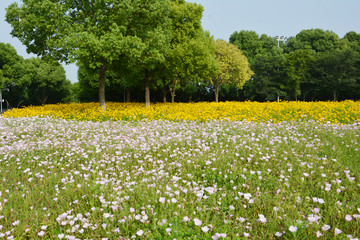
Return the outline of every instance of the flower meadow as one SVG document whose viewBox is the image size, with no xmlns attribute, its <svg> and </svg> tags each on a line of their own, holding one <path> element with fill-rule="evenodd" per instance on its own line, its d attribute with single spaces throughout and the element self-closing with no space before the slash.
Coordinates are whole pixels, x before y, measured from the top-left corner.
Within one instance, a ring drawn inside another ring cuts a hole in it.
<svg viewBox="0 0 360 240">
<path fill-rule="evenodd" d="M 347 124 L 332 124 L 330 120 L 326 124 L 314 119 L 295 121 L 241 121 L 219 120 L 195 121 L 170 121 L 165 119 L 149 121 L 85 121 L 56 118 L 51 114 L 43 114 L 51 116 L 17 117 L 0 117 L 0 239 L 218 239 L 360 239 L 360 125 L 357 121 Z M 65 106 L 57 105 L 43 108 L 60 108 Z M 358 107 L 358 103 L 348 102 L 343 104 L 352 104 Z M 28 114 L 37 111 L 30 107 Z M 352 108 L 340 111 L 353 112 Z"/>
<path fill-rule="evenodd" d="M 121 103 L 107 102 L 107 111 L 100 110 L 98 103 L 82 103 L 66 104 L 35 106 L 11 110 L 5 113 L 3 117 L 18 117 L 49 116 L 57 118 L 98 121 L 115 120 L 137 121 L 150 120 L 165 120 L 174 121 L 185 120 L 198 121 L 221 120 L 259 122 L 268 121 L 276 122 L 289 121 L 304 121 L 313 120 L 320 123 L 348 124 L 356 121 L 360 123 L 360 102 L 348 101 L 342 102 L 268 102 L 264 103 L 254 102 L 225 102 L 217 103 L 213 102 L 187 103 L 165 104 L 161 103 L 153 104 L 147 109 L 143 103 Z"/>
</svg>

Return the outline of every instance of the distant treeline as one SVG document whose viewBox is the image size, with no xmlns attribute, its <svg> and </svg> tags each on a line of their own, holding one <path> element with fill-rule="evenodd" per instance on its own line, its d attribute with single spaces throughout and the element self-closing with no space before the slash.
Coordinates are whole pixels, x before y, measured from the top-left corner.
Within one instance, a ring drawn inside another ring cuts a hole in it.
<svg viewBox="0 0 360 240">
<path fill-rule="evenodd" d="M 250 80 L 246 81 L 241 89 L 230 81 L 219 88 L 219 101 L 241 101 L 245 100 L 260 101 L 294 100 L 309 101 L 327 101 L 351 99 L 356 100 L 360 99 L 360 34 L 353 32 L 349 32 L 341 39 L 334 32 L 317 29 L 311 29 L 302 31 L 294 37 L 287 38 L 283 41 L 276 37 L 268 36 L 264 34 L 260 36 L 254 31 L 246 31 L 234 32 L 230 37 L 229 42 L 239 48 L 247 58 L 254 73 Z M 118 80 L 110 81 L 106 91 L 107 100 L 114 101 L 129 101 L 144 102 L 144 87 L 140 77 L 137 81 L 130 77 L 122 76 Z M 208 79 L 202 79 L 202 81 L 188 81 L 177 89 L 175 101 L 183 102 L 192 101 L 214 101 L 214 87 Z M 80 64 L 78 77 L 79 82 L 75 84 L 76 97 L 81 101 L 98 101 L 98 86 L 97 82 L 98 76 Z M 163 101 L 163 94 L 161 86 L 157 86 L 155 82 L 152 86 L 152 93 L 151 98 L 153 102 Z M 166 97 L 171 97 L 169 93 Z"/>
</svg>

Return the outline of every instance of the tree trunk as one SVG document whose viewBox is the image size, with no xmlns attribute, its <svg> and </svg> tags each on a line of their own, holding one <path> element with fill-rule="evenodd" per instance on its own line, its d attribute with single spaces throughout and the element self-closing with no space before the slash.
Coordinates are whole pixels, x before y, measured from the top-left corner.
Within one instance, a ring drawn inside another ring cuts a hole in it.
<svg viewBox="0 0 360 240">
<path fill-rule="evenodd" d="M 334 102 L 338 101 L 337 100 L 337 92 L 338 91 L 334 90 L 333 91 Z"/>
<path fill-rule="evenodd" d="M 150 107 L 150 84 L 151 78 L 149 73 L 146 69 L 145 78 L 145 103 L 146 107 Z"/>
<path fill-rule="evenodd" d="M 163 103 L 167 103 L 167 100 L 166 93 L 163 92 Z"/>
<path fill-rule="evenodd" d="M 43 88 L 41 92 L 42 92 L 41 97 L 41 103 L 43 106 L 46 102 L 48 98 L 49 94 L 48 95 L 45 88 Z"/>
<path fill-rule="evenodd" d="M 171 100 L 172 98 L 171 102 L 174 103 L 174 101 L 176 94 L 175 96 L 176 88 L 177 84 L 179 79 L 178 79 L 176 76 L 173 80 L 172 84 L 169 85 L 169 89 L 171 94 Z"/>
<path fill-rule="evenodd" d="M 175 92 L 174 88 L 171 92 L 171 102 L 174 103 L 174 101 L 176 94 L 175 96 Z"/>
<path fill-rule="evenodd" d="M 162 89 L 163 103 L 166 103 L 167 101 L 167 95 L 166 97 L 168 90 L 167 92 L 167 88 L 164 84 L 164 87 Z"/>
<path fill-rule="evenodd" d="M 127 88 L 126 89 L 126 102 L 129 103 L 131 98 L 131 94 L 130 96 L 131 92 L 131 88 L 129 87 Z"/>
<path fill-rule="evenodd" d="M 219 98 L 219 87 L 217 84 L 215 87 L 215 102 L 218 102 Z"/>
<path fill-rule="evenodd" d="M 48 95 L 43 95 L 41 100 L 41 104 L 44 105 L 45 105 L 46 102 L 48 98 Z"/>
<path fill-rule="evenodd" d="M 105 93 L 105 88 L 106 70 L 106 61 L 103 57 L 101 60 L 102 64 L 100 68 L 99 85 L 99 96 L 100 108 L 105 111 L 106 111 Z"/>
</svg>

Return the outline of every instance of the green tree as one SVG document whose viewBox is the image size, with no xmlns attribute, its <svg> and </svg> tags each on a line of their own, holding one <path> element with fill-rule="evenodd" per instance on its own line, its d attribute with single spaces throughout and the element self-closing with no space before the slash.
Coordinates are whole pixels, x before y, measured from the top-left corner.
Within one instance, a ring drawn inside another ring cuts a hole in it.
<svg viewBox="0 0 360 240">
<path fill-rule="evenodd" d="M 350 48 L 346 48 L 341 50 L 337 49 L 319 54 L 316 59 L 316 70 L 320 78 L 321 85 L 326 92 L 331 91 L 333 100 L 337 102 L 340 91 L 348 92 L 357 87 L 356 81 L 359 79 L 359 72 L 358 68 L 360 60 L 359 53 Z"/>
<path fill-rule="evenodd" d="M 172 35 L 169 48 L 165 56 L 165 62 L 158 70 L 158 78 L 159 80 L 157 84 L 162 90 L 163 96 L 163 101 L 166 102 L 166 94 L 170 91 L 172 98 L 172 102 L 174 101 L 175 91 L 179 88 L 181 79 L 183 81 L 189 78 L 194 73 L 193 68 L 200 64 L 199 59 L 195 59 L 195 54 L 199 54 L 203 57 L 200 61 L 207 57 L 203 56 L 205 51 L 202 45 L 205 39 L 204 33 L 201 26 L 201 20 L 203 11 L 203 7 L 195 3 L 189 3 L 183 0 L 171 0 L 170 5 L 171 33 Z"/>
<path fill-rule="evenodd" d="M 258 101 L 271 101 L 283 99 L 286 95 L 284 79 L 285 79 L 283 67 L 283 64 L 285 60 L 285 56 L 279 48 L 277 53 L 273 53 L 269 52 L 262 54 L 258 54 L 255 58 L 253 64 L 250 68 L 255 72 L 251 80 L 247 81 L 244 86 L 245 97 L 248 99 Z"/>
<path fill-rule="evenodd" d="M 218 69 L 215 59 L 215 47 L 213 38 L 207 33 L 205 33 L 200 29 L 198 36 L 188 39 L 182 43 L 176 44 L 171 50 L 168 56 L 166 64 L 165 79 L 171 94 L 172 102 L 174 102 L 175 92 L 182 84 L 183 88 L 192 82 L 199 82 L 205 79 L 209 79 Z"/>
<path fill-rule="evenodd" d="M 14 47 L 9 44 L 0 43 L 0 87 L 8 89 L 8 91 L 3 92 L 3 97 L 5 98 L 9 108 L 17 106 L 27 100 L 27 93 L 26 88 L 30 82 L 24 75 L 24 71 L 26 66 L 22 57 L 18 55 Z"/>
<path fill-rule="evenodd" d="M 357 33 L 353 31 L 346 33 L 343 39 L 342 40 L 346 42 L 344 43 L 354 50 L 360 53 L 360 34 Z"/>
<path fill-rule="evenodd" d="M 219 90 L 220 87 L 225 84 L 236 84 L 238 88 L 242 88 L 246 81 L 250 79 L 253 74 L 249 66 L 248 60 L 238 48 L 234 45 L 228 43 L 222 40 L 215 40 L 215 54 L 219 69 L 218 73 L 209 80 L 214 88 L 215 94 L 215 101 L 218 102 Z"/>
<path fill-rule="evenodd" d="M 249 62 L 252 67 L 253 63 L 254 65 L 255 57 L 260 54 L 273 53 L 279 52 L 278 51 L 277 43 L 275 39 L 263 33 L 260 37 L 255 31 L 247 31 L 243 30 L 239 32 L 234 32 L 230 37 L 229 42 L 237 46 L 243 53 L 247 57 Z"/>
<path fill-rule="evenodd" d="M 60 64 L 56 63 L 49 63 L 39 58 L 32 58 L 24 60 L 27 66 L 25 70 L 25 76 L 30 79 L 30 83 L 27 87 L 29 96 L 32 99 L 36 99 L 36 101 L 32 100 L 32 103 L 35 103 L 43 105 L 48 102 L 53 103 L 70 101 L 72 100 L 71 93 L 70 81 L 66 79 L 65 70 Z"/>
<path fill-rule="evenodd" d="M 296 102 L 301 94 L 301 85 L 309 80 L 310 76 L 310 71 L 315 59 L 313 52 L 306 50 L 296 50 L 288 54 L 285 54 L 286 60 L 284 63 L 284 68 L 287 75 L 287 88 L 293 92 Z"/>
<path fill-rule="evenodd" d="M 289 38 L 286 43 L 285 52 L 289 53 L 296 50 L 313 50 L 316 52 L 323 52 L 335 49 L 340 49 L 341 45 L 338 35 L 333 32 L 320 29 L 309 29 L 307 30 L 303 30 L 294 37 Z"/>
<path fill-rule="evenodd" d="M 11 34 L 16 37 L 27 47 L 27 51 L 48 58 L 54 58 L 61 61 L 70 62 L 81 61 L 99 72 L 99 97 L 100 105 L 105 111 L 105 82 L 107 71 L 115 62 L 124 59 L 130 60 L 134 66 L 139 64 L 146 69 L 152 69 L 157 62 L 162 59 L 162 52 L 166 51 L 167 35 L 169 5 L 167 0 L 106 0 L 100 1 L 90 0 L 65 0 L 61 1 L 43 0 L 23 0 L 22 6 L 15 3 L 11 4 L 7 10 L 6 19 L 13 27 Z"/>
</svg>

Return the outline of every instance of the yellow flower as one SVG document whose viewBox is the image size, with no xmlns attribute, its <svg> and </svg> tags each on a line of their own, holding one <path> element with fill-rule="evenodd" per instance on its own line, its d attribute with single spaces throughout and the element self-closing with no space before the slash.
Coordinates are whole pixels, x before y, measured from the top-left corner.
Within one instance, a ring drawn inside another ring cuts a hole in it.
<svg viewBox="0 0 360 240">
<path fill-rule="evenodd" d="M 330 122 L 334 124 L 347 124 L 359 121 L 360 117 L 360 102 L 349 101 L 339 102 L 270 102 L 264 103 L 252 102 L 224 102 L 216 103 L 212 102 L 188 103 L 164 103 L 153 104 L 150 108 L 146 108 L 143 103 L 123 103 L 107 102 L 107 111 L 102 111 L 97 103 L 82 103 L 62 104 L 39 106 L 32 106 L 8 111 L 3 114 L 4 117 L 17 117 L 50 116 L 56 118 L 73 119 L 94 121 L 117 120 L 135 121 L 148 120 L 162 120 L 179 121 L 183 120 L 200 121 L 206 121 L 216 119 L 220 120 L 241 121 L 245 120 L 258 122 L 263 121 L 281 122 L 284 121 L 302 121 L 313 120 L 322 123 Z"/>
</svg>

